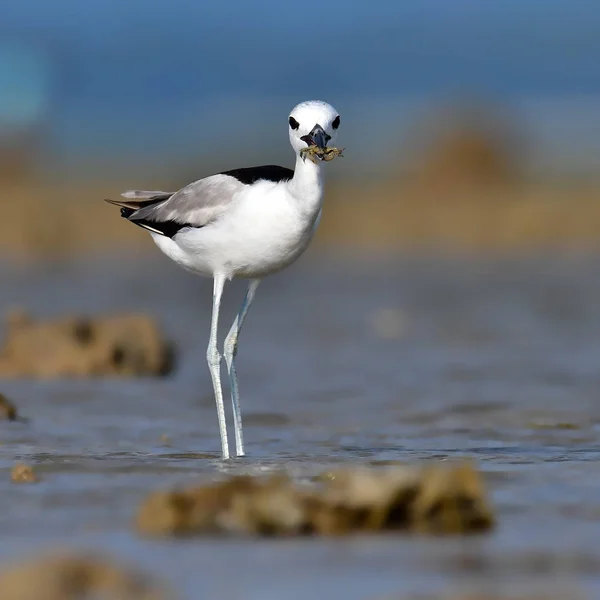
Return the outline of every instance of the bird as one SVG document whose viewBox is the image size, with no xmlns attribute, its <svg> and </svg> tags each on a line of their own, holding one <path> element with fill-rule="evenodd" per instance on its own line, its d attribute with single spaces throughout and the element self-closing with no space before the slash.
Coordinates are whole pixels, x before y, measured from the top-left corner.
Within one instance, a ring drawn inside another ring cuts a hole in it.
<svg viewBox="0 0 600 600">
<path fill-rule="evenodd" d="M 212 381 L 217 411 L 222 459 L 230 458 L 220 367 L 224 356 L 229 378 L 233 415 L 236 458 L 245 455 L 238 383 L 235 362 L 240 332 L 262 279 L 289 266 L 301 256 L 310 244 L 321 218 L 324 194 L 324 157 L 319 152 L 333 147 L 341 121 L 338 111 L 329 103 L 318 100 L 300 102 L 289 113 L 287 121 L 290 143 L 295 154 L 295 169 L 274 165 L 238 168 L 211 175 L 193 182 L 176 192 L 130 190 L 122 193 L 123 200 L 104 199 L 120 208 L 121 216 L 130 222 L 148 231 L 159 249 L 181 267 L 195 274 L 213 279 L 212 317 L 206 357 Z M 217 348 L 217 333 L 220 305 L 225 283 L 234 278 L 247 280 L 248 284 L 241 307 L 224 341 L 222 356 Z M 306 157 L 307 147 L 316 152 L 314 160 Z"/>
</svg>

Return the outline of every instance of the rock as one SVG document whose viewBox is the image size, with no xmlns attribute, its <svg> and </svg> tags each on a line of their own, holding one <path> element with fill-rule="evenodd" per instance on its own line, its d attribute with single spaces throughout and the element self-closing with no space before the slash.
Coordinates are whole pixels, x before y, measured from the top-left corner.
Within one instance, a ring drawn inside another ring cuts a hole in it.
<svg viewBox="0 0 600 600">
<path fill-rule="evenodd" d="M 6 600 L 91 600 L 92 596 L 96 600 L 173 600 L 174 596 L 159 584 L 143 574 L 101 557 L 65 553 L 43 555 L 34 559 L 9 566 L 0 572 L 0 598 Z"/>
<path fill-rule="evenodd" d="M 298 486 L 285 476 L 275 476 L 268 478 L 238 476 L 219 483 L 188 489 L 156 492 L 150 495 L 139 509 L 135 525 L 140 533 L 152 536 L 210 534 L 220 533 L 233 534 L 283 536 L 314 535 L 339 535 L 367 532 L 399 531 L 434 534 L 465 534 L 490 530 L 495 523 L 486 499 L 484 487 L 479 474 L 470 463 L 453 466 L 436 465 L 419 468 L 401 466 L 385 469 L 359 469 L 327 474 L 316 487 Z"/>
<path fill-rule="evenodd" d="M 0 377 L 11 378 L 26 377 L 41 378 L 120 376 L 158 376 L 168 374 L 173 366 L 171 346 L 165 341 L 154 321 L 149 316 L 132 314 L 92 318 L 80 316 L 73 316 L 44 321 L 36 321 L 22 311 L 9 313 L 6 320 L 7 331 L 4 346 L 0 351 Z"/>
<path fill-rule="evenodd" d="M 281 480 L 260 480 L 247 477 L 234 477 L 222 483 L 187 490 L 161 491 L 150 495 L 139 511 L 137 517 L 137 527 L 139 531 L 149 535 L 186 535 L 198 533 L 214 533 L 221 530 L 254 529 L 261 527 L 256 518 L 251 524 L 246 521 L 246 513 L 252 510 L 249 506 L 264 488 L 273 490 L 278 486 L 283 489 L 284 485 Z"/>
<path fill-rule="evenodd" d="M 9 400 L 2 394 L 0 394 L 0 420 L 5 420 L 14 421 L 18 419 L 18 414 L 16 408 L 13 403 Z"/>
<path fill-rule="evenodd" d="M 11 481 L 14 483 L 35 483 L 39 481 L 39 478 L 35 472 L 32 466 L 24 464 L 16 464 L 13 468 L 11 472 Z"/>
<path fill-rule="evenodd" d="M 443 108 L 439 115 L 428 115 L 426 128 L 420 133 L 425 135 L 425 149 L 417 163 L 420 183 L 432 189 L 458 190 L 470 187 L 478 188 L 496 186 L 507 186 L 519 182 L 522 178 L 522 167 L 524 156 L 519 154 L 524 150 L 525 144 L 515 119 L 491 106 L 487 106 L 466 102 Z"/>
</svg>

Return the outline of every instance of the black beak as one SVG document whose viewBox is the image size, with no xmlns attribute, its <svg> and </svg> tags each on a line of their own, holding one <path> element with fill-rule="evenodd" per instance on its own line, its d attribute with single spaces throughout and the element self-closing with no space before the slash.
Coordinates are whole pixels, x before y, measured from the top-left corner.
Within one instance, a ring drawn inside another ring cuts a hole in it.
<svg viewBox="0 0 600 600">
<path fill-rule="evenodd" d="M 316 124 L 310 133 L 301 137 L 300 139 L 305 142 L 306 142 L 308 146 L 316 146 L 321 149 L 325 149 L 328 143 L 331 138 L 323 129 L 319 124 Z"/>
</svg>

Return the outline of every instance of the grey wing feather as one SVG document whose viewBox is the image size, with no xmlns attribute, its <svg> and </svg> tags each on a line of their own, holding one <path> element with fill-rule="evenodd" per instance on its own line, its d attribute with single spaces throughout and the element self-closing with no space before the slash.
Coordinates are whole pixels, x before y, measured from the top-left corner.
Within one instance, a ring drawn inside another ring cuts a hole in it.
<svg viewBox="0 0 600 600">
<path fill-rule="evenodd" d="M 153 191 L 133 190 L 129 190 L 122 193 L 121 196 L 130 199 L 152 199 L 154 200 L 167 199 L 173 195 L 173 192 Z"/>
<path fill-rule="evenodd" d="M 131 221 L 170 222 L 187 225 L 193 227 L 203 227 L 217 219 L 226 211 L 236 197 L 237 193 L 243 189 L 244 185 L 234 178 L 229 176 L 220 174 L 207 177 L 189 184 L 163 201 L 141 208 L 129 217 Z M 125 193 L 144 194 L 154 194 L 153 198 L 164 192 L 144 192 L 137 191 Z"/>
</svg>

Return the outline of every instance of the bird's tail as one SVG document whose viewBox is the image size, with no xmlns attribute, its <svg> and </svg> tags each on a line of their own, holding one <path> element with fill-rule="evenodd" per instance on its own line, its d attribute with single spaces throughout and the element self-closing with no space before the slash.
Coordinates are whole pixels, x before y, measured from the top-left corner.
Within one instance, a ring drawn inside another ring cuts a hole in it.
<svg viewBox="0 0 600 600">
<path fill-rule="evenodd" d="M 131 190 L 121 194 L 126 200 L 116 200 L 105 198 L 104 200 L 109 203 L 121 207 L 121 217 L 128 218 L 139 209 L 164 201 L 170 198 L 174 194 L 171 192 Z"/>
</svg>

